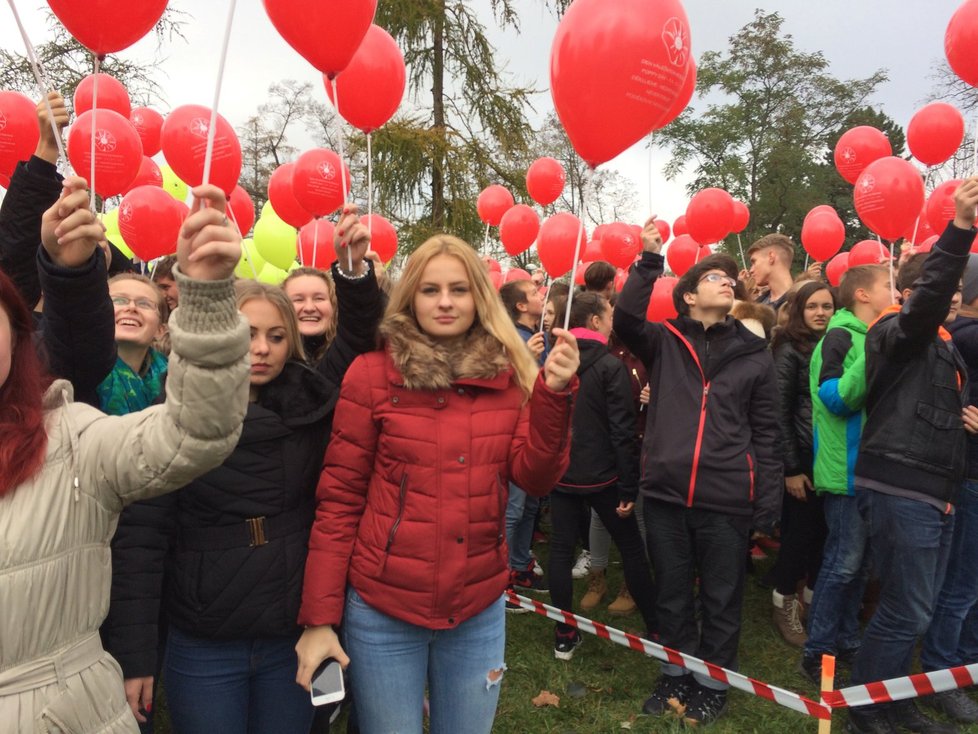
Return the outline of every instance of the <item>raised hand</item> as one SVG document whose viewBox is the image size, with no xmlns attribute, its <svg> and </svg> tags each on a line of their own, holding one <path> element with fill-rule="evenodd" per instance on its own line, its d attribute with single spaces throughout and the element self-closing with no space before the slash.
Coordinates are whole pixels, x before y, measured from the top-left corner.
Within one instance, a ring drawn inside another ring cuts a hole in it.
<svg viewBox="0 0 978 734">
<path fill-rule="evenodd" d="M 962 229 L 970 229 L 974 226 L 976 218 L 976 205 L 978 205 L 978 177 L 970 177 L 962 182 L 954 194 L 956 214 L 954 221 L 955 226 Z"/>
<path fill-rule="evenodd" d="M 661 234 L 655 224 L 656 216 L 654 215 L 646 221 L 641 233 L 641 238 L 644 252 L 660 253 L 663 243 Z"/>
<path fill-rule="evenodd" d="M 358 208 L 356 204 L 348 203 L 343 206 L 343 211 L 335 230 L 334 239 L 334 244 L 339 268 L 348 275 L 359 275 L 364 272 L 366 265 L 363 260 L 370 243 L 369 231 L 366 225 L 362 224 L 358 215 Z"/>
<path fill-rule="evenodd" d="M 51 163 L 56 163 L 59 156 L 59 150 L 56 137 L 48 115 L 48 108 L 43 99 L 37 104 L 37 113 L 40 131 L 40 137 L 34 155 Z M 47 92 L 47 97 L 59 137 L 63 129 L 69 123 L 69 117 L 64 99 L 58 91 Z"/>
<path fill-rule="evenodd" d="M 88 261 L 104 236 L 105 228 L 89 208 L 89 193 L 85 179 L 76 176 L 65 179 L 59 199 L 42 215 L 41 236 L 42 245 L 53 262 L 60 267 L 79 267 Z"/>
<path fill-rule="evenodd" d="M 564 390 L 570 382 L 576 373 L 580 363 L 580 355 L 576 338 L 568 331 L 556 327 L 552 332 L 557 339 L 556 345 L 552 348 L 544 365 L 544 377 L 548 388 L 556 392 Z"/>
<path fill-rule="evenodd" d="M 231 277 L 241 257 L 241 238 L 235 226 L 230 223 L 226 215 L 226 195 L 215 185 L 204 185 L 193 188 L 194 201 L 189 215 L 181 227 L 177 244 L 177 254 L 179 270 L 188 277 L 199 280 L 222 280 Z"/>
</svg>

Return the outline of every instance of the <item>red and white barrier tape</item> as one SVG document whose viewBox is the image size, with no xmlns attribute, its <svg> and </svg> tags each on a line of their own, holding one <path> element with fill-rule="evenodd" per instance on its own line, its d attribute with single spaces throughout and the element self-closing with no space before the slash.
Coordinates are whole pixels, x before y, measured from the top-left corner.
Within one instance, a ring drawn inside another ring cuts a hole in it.
<svg viewBox="0 0 978 734">
<path fill-rule="evenodd" d="M 919 674 L 825 692 L 822 697 L 823 702 L 834 708 L 859 706 L 915 698 L 940 692 L 962 688 L 978 683 L 978 662 L 965 666 Z"/>
<path fill-rule="evenodd" d="M 637 651 L 643 652 L 653 657 L 722 682 L 732 687 L 774 702 L 782 706 L 819 719 L 831 719 L 831 708 L 827 705 L 813 701 L 800 695 L 753 679 L 746 676 L 605 625 L 516 594 L 511 591 L 506 591 L 507 600 L 528 610 Z"/>
</svg>

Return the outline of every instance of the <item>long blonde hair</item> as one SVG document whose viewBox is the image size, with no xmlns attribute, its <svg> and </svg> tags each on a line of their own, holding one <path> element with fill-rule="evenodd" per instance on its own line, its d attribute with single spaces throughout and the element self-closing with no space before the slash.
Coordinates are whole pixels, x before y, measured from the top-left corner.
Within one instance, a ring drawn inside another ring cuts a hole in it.
<svg viewBox="0 0 978 734">
<path fill-rule="evenodd" d="M 433 258 L 442 255 L 450 255 L 460 260 L 467 273 L 476 310 L 476 322 L 501 344 L 513 368 L 517 382 L 527 397 L 531 394 L 539 369 L 529 350 L 513 324 L 489 278 L 485 267 L 472 247 L 457 237 L 442 234 L 431 237 L 415 250 L 408 259 L 401 277 L 394 285 L 385 315 L 385 320 L 397 315 L 409 315 L 416 321 L 413 311 L 413 302 L 426 267 Z"/>
<path fill-rule="evenodd" d="M 277 308 L 284 322 L 289 349 L 288 359 L 305 362 L 305 355 L 298 325 L 298 320 L 292 303 L 281 288 L 266 283 L 249 280 L 239 280 L 235 282 L 236 304 L 238 309 L 251 300 L 262 299 L 267 301 Z"/>
</svg>

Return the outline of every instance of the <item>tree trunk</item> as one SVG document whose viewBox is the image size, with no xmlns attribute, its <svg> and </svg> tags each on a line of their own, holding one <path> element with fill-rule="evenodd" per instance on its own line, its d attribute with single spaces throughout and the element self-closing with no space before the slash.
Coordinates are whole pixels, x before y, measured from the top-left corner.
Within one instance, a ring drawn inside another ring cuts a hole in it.
<svg viewBox="0 0 978 734">
<path fill-rule="evenodd" d="M 433 128 L 440 139 L 444 140 L 446 129 L 444 89 L 444 48 L 445 20 L 444 3 L 441 2 L 442 10 L 434 14 L 433 33 L 432 75 L 433 79 L 432 93 L 433 97 Z M 437 230 L 445 230 L 444 165 L 444 148 L 441 144 L 437 149 L 432 164 L 431 190 L 432 226 Z"/>
</svg>

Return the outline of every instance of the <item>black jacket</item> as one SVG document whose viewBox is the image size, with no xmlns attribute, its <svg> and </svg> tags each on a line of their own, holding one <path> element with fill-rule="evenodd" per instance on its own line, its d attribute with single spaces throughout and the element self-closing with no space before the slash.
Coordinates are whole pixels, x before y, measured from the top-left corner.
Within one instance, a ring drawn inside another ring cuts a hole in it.
<svg viewBox="0 0 978 734">
<path fill-rule="evenodd" d="M 621 340 L 648 367 L 651 397 L 642 452 L 640 489 L 645 496 L 671 503 L 737 515 L 754 515 L 755 528 L 771 531 L 780 516 L 783 480 L 777 412 L 777 383 L 773 361 L 765 342 L 730 317 L 706 331 L 701 323 L 684 316 L 660 324 L 646 321 L 646 311 L 654 281 L 663 273 L 663 256 L 646 252 L 633 269 L 621 293 L 614 312 L 614 331 Z"/>
<path fill-rule="evenodd" d="M 975 230 L 966 231 L 949 224 L 925 262 L 923 272 L 910 297 L 898 312 L 883 315 L 867 332 L 866 345 L 867 415 L 855 471 L 857 479 L 868 479 L 951 504 L 966 473 L 967 440 L 961 415 L 968 393 L 966 367 L 958 352 L 938 334 L 965 269 Z"/>
<path fill-rule="evenodd" d="M 569 467 L 556 486 L 555 490 L 579 493 L 592 493 L 617 483 L 619 496 L 623 501 L 634 501 L 638 491 L 637 460 L 638 452 L 635 433 L 635 410 L 632 398 L 631 381 L 624 363 L 609 353 L 606 345 L 597 340 L 578 337 L 580 352 L 580 364 L 577 373 L 581 381 L 573 415 L 572 438 Z"/>
<path fill-rule="evenodd" d="M 802 353 L 790 342 L 785 342 L 778 347 L 774 355 L 779 385 L 779 419 L 781 431 L 782 453 L 785 475 L 790 476 L 801 474 L 812 475 L 814 458 L 813 445 L 812 405 L 809 371 L 812 352 Z"/>
<path fill-rule="evenodd" d="M 952 335 L 952 342 L 967 366 L 969 391 L 968 398 L 968 403 L 972 405 L 978 405 L 978 319 L 959 315 L 948 327 Z M 978 481 L 978 435 L 968 434 L 968 461 L 967 478 Z"/>
</svg>

